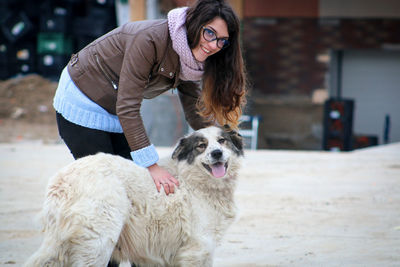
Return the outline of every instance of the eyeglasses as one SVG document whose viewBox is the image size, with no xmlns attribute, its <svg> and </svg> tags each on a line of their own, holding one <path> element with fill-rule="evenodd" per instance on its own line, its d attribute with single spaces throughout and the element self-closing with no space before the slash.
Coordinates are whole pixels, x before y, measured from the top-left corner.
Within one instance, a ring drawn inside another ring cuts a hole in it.
<svg viewBox="0 0 400 267">
<path fill-rule="evenodd" d="M 229 40 L 226 38 L 217 38 L 216 34 L 213 30 L 203 26 L 203 36 L 206 41 L 211 42 L 217 40 L 217 46 L 221 49 L 226 48 L 228 45 L 229 47 Z"/>
</svg>

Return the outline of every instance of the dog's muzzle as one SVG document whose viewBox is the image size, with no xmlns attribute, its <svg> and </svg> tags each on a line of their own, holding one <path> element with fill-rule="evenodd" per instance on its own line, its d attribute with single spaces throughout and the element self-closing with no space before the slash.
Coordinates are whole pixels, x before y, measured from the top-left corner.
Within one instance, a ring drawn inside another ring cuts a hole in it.
<svg viewBox="0 0 400 267">
<path fill-rule="evenodd" d="M 210 153 L 212 158 L 213 162 L 212 164 L 208 164 L 202 163 L 205 168 L 216 178 L 220 178 L 224 176 L 225 176 L 228 165 L 227 162 L 222 162 L 220 161 L 223 155 L 223 154 L 222 150 L 218 149 L 215 149 Z"/>
</svg>

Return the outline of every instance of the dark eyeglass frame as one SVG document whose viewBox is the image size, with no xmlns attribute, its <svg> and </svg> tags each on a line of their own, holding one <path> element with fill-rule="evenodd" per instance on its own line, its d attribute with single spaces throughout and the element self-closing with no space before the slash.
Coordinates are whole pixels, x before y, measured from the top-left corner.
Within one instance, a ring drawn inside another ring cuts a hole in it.
<svg viewBox="0 0 400 267">
<path fill-rule="evenodd" d="M 207 27 L 204 26 L 202 27 L 203 31 L 203 35 L 204 39 L 208 42 L 212 42 L 216 40 L 218 41 L 216 43 L 218 48 L 223 49 L 229 46 L 229 40 L 225 38 L 218 38 L 214 30 L 211 29 Z M 206 36 L 206 31 L 212 32 L 213 33 L 215 37 L 210 39 L 207 37 Z M 221 47 L 220 41 L 223 41 L 223 45 Z"/>
</svg>

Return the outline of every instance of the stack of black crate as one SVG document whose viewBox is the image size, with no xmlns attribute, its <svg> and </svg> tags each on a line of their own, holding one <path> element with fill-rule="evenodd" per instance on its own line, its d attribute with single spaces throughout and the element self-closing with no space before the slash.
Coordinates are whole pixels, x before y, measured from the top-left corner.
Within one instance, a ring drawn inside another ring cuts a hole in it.
<svg viewBox="0 0 400 267">
<path fill-rule="evenodd" d="M 94 40 L 115 28 L 117 26 L 117 22 L 115 10 L 115 0 L 88 0 L 87 3 L 86 12 L 85 16 L 77 17 L 74 19 L 73 32 L 76 42 L 76 47 L 78 51 Z"/>
<path fill-rule="evenodd" d="M 27 2 L 20 0 L 2 0 L 0 3 L 0 24 L 1 28 L 0 33 L 0 79 L 5 79 L 16 74 L 25 74 L 33 72 L 36 70 L 36 62 L 35 57 L 36 53 L 35 49 L 36 45 L 36 29 L 35 25 L 39 15 L 39 8 L 31 8 L 36 5 L 34 0 Z"/>
<path fill-rule="evenodd" d="M 117 26 L 114 0 L 0 0 L 0 81 L 19 74 L 38 73 L 44 77 L 56 80 L 67 63 L 72 53 L 77 52 L 92 41 L 111 30 Z"/>
<path fill-rule="evenodd" d="M 12 75 L 10 69 L 10 61 L 11 55 L 10 57 L 11 50 L 11 46 L 5 37 L 1 30 L 0 31 L 0 80 L 6 79 Z M 0 17 L 4 17 L 6 12 L 5 9 L 3 9 L 0 5 Z"/>
<path fill-rule="evenodd" d="M 350 99 L 336 98 L 330 98 L 325 102 L 324 109 L 324 122 L 323 145 L 323 150 L 334 151 L 351 151 L 353 148 L 353 119 L 354 101 Z"/>
<path fill-rule="evenodd" d="M 72 32 L 70 31 L 73 17 L 72 5 L 70 3 L 63 1 L 65 2 L 58 2 L 48 3 L 43 9 L 43 14 L 40 19 L 39 26 L 39 32 L 37 38 L 37 43 L 38 73 L 45 77 L 56 80 L 67 63 L 70 56 L 74 50 L 73 43 Z"/>
</svg>

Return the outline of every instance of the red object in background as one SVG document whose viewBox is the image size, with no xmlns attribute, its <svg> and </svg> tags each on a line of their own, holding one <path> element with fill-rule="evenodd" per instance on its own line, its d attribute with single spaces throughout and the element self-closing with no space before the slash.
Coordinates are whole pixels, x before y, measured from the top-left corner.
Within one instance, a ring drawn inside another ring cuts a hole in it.
<svg viewBox="0 0 400 267">
<path fill-rule="evenodd" d="M 354 136 L 353 139 L 353 149 L 365 148 L 366 147 L 374 146 L 378 145 L 378 137 L 376 136 L 370 136 L 364 135 L 366 136 Z"/>
<path fill-rule="evenodd" d="M 195 0 L 173 0 L 178 7 L 186 6 L 190 6 L 191 4 L 195 2 Z"/>
<path fill-rule="evenodd" d="M 334 151 L 349 151 L 353 149 L 352 140 L 353 111 L 354 105 L 354 101 L 349 99 L 331 98 L 326 101 L 324 107 L 324 123 L 323 146 L 323 150 Z"/>
<path fill-rule="evenodd" d="M 319 16 L 319 0 L 304 0 L 300 1 L 296 0 L 245 0 L 243 4 L 244 13 L 246 17 L 283 17 L 287 18 L 294 17 L 311 17 L 311 18 Z"/>
</svg>

